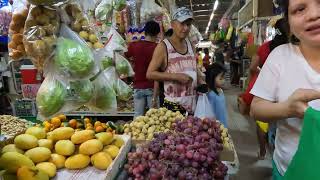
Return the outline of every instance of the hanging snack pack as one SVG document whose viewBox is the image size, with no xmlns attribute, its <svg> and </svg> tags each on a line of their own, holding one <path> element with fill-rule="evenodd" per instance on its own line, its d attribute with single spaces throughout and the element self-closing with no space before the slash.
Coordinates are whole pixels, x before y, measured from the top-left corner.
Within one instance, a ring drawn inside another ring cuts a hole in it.
<svg viewBox="0 0 320 180">
<path fill-rule="evenodd" d="M 163 12 L 162 13 L 162 9 L 157 3 L 156 5 L 155 0 L 143 0 L 140 12 L 140 23 L 143 24 L 147 22 L 147 21 L 152 19 L 156 17 L 161 15 Z"/>
<path fill-rule="evenodd" d="M 24 34 L 23 41 L 27 55 L 30 57 L 33 63 L 38 69 L 40 71 L 42 71 L 45 62 L 53 53 L 57 38 L 57 34 L 59 31 L 60 22 L 59 15 L 56 10 L 52 7 L 44 6 L 36 6 L 32 5 L 29 10 L 29 14 L 25 23 Z"/>
<path fill-rule="evenodd" d="M 95 71 L 95 64 L 93 55 L 90 49 L 86 46 L 84 46 L 80 44 L 75 41 L 68 39 L 60 38 L 57 44 L 57 48 L 55 56 L 55 62 L 56 66 L 60 72 L 67 77 L 73 79 L 80 79 L 87 78 L 96 74 Z"/>
<path fill-rule="evenodd" d="M 117 80 L 114 88 L 116 92 L 117 96 L 118 99 L 123 101 L 127 101 L 132 98 L 133 93 L 133 89 L 123 81 L 119 78 Z"/>
<path fill-rule="evenodd" d="M 10 58 L 14 60 L 19 60 L 26 56 L 25 48 L 23 42 L 23 34 L 26 18 L 27 20 L 28 13 L 28 9 L 27 2 L 24 0 L 15 0 L 13 6 L 13 11 L 12 20 L 10 24 L 9 29 L 10 29 L 9 34 L 11 41 L 8 43 L 9 53 Z"/>
<path fill-rule="evenodd" d="M 130 77 L 134 76 L 134 72 L 132 67 L 128 60 L 123 57 L 123 56 L 118 53 L 116 53 L 115 56 L 115 60 L 116 70 L 119 75 L 125 77 Z"/>
<path fill-rule="evenodd" d="M 64 85 L 61 81 L 57 79 L 54 73 L 48 73 L 39 90 L 37 94 L 36 101 L 40 114 L 44 117 L 49 117 L 57 113 L 62 109 L 65 104 L 65 100 L 67 93 L 67 91 Z"/>
<path fill-rule="evenodd" d="M 303 180 L 301 179 L 309 180 L 313 180 L 320 179 L 320 175 L 318 171 L 318 167 L 315 163 L 320 161 L 320 155 L 319 157 L 320 149 L 319 143 L 320 133 L 320 112 L 316 110 L 309 107 L 304 114 L 303 125 L 301 132 L 298 148 L 293 158 L 290 163 L 286 172 L 282 180 Z"/>
<path fill-rule="evenodd" d="M 65 5 L 64 9 L 67 16 L 68 17 L 63 16 L 63 19 L 64 23 L 69 24 L 72 30 L 76 32 L 82 39 L 86 41 L 87 44 L 90 48 L 97 49 L 103 48 L 103 45 L 98 38 L 98 37 L 94 29 L 92 24 L 91 26 L 87 17 L 79 4 L 75 2 L 72 2 Z"/>
<path fill-rule="evenodd" d="M 115 112 L 117 109 L 117 105 L 116 94 L 112 86 L 108 81 L 104 73 L 102 73 L 93 81 L 94 89 L 94 93 L 93 97 L 90 102 L 88 106 L 89 106 L 91 110 L 99 112 Z"/>
</svg>

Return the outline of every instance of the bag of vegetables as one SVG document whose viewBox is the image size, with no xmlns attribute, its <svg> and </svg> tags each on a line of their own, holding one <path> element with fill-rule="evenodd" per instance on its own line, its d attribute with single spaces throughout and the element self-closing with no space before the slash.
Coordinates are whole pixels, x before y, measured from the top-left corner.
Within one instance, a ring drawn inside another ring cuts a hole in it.
<svg viewBox="0 0 320 180">
<path fill-rule="evenodd" d="M 140 23 L 143 24 L 147 22 L 147 21 L 152 19 L 163 14 L 162 9 L 159 5 L 155 3 L 155 0 L 143 0 L 141 7 L 140 14 Z"/>
<path fill-rule="evenodd" d="M 10 31 L 9 32 L 9 36 L 11 41 L 8 44 L 9 55 L 12 60 L 18 60 L 22 59 L 27 56 L 26 55 L 25 48 L 23 42 L 23 35 L 25 23 L 26 20 L 28 15 L 29 9 L 27 5 L 27 1 L 25 0 L 17 0 L 13 2 L 13 7 L 12 20 L 10 23 L 10 17 L 9 15 L 5 15 L 3 21 L 4 22 L 6 22 L 6 20 L 9 20 L 10 24 L 9 27 Z"/>
<path fill-rule="evenodd" d="M 115 53 L 115 61 L 116 69 L 117 73 L 121 76 L 119 77 L 130 77 L 134 76 L 134 72 L 132 67 L 128 60 L 123 57 L 123 56 L 118 53 Z"/>
<path fill-rule="evenodd" d="M 28 0 L 29 3 L 35 5 L 45 5 L 45 6 L 57 4 L 62 2 L 66 2 L 68 0 Z"/>
<path fill-rule="evenodd" d="M 116 72 L 115 67 L 111 66 L 113 67 L 110 67 L 106 68 L 103 72 L 109 83 L 114 89 L 114 91 L 117 83 L 117 79 L 119 78 Z"/>
<path fill-rule="evenodd" d="M 55 64 L 60 73 L 62 71 L 62 75 L 67 77 L 71 79 L 82 79 L 87 78 L 93 76 L 97 73 L 98 69 L 96 68 L 94 59 L 92 51 L 86 46 L 80 44 L 75 41 L 68 39 L 63 38 L 59 38 L 57 45 L 55 57 Z"/>
<path fill-rule="evenodd" d="M 68 82 L 70 83 L 68 90 L 68 95 L 67 99 L 73 102 L 73 104 L 76 104 L 80 106 L 90 101 L 93 96 L 94 88 L 92 82 L 88 79 L 83 79 L 85 80 L 80 80 L 72 81 Z"/>
<path fill-rule="evenodd" d="M 133 93 L 133 89 L 123 81 L 119 78 L 118 78 L 114 87 L 115 89 L 115 91 L 119 100 L 126 101 L 130 100 L 132 97 Z"/>
<path fill-rule="evenodd" d="M 112 6 L 113 0 L 102 0 L 98 6 L 96 7 L 95 12 L 95 18 L 99 21 L 103 22 L 107 22 L 112 16 L 113 9 Z"/>
<path fill-rule="evenodd" d="M 25 23 L 24 32 L 23 43 L 25 47 L 26 53 L 31 59 L 33 63 L 38 69 L 39 71 L 43 71 L 44 64 L 49 58 L 53 53 L 54 49 L 57 39 L 57 35 L 59 31 L 60 26 L 60 22 L 59 15 L 55 7 L 45 6 L 39 6 L 31 5 L 29 10 L 29 14 L 27 18 Z"/>
<path fill-rule="evenodd" d="M 116 112 L 117 110 L 117 105 L 116 94 L 112 86 L 108 81 L 104 73 L 100 73 L 97 78 L 93 81 L 94 89 L 94 93 L 93 97 L 88 105 L 88 107 L 92 110 L 96 112 Z"/>
<path fill-rule="evenodd" d="M 114 9 L 117 11 L 121 11 L 127 6 L 126 1 L 127 0 L 114 0 Z"/>
<path fill-rule="evenodd" d="M 67 91 L 65 85 L 59 80 L 57 78 L 54 72 L 48 72 L 45 79 L 41 85 L 39 89 L 37 94 L 36 101 L 39 112 L 43 117 L 47 118 L 56 114 L 59 113 L 65 104 L 65 100 L 67 93 Z"/>
<path fill-rule="evenodd" d="M 106 37 L 107 37 L 108 41 L 106 45 L 111 51 L 122 51 L 126 52 L 128 49 L 126 41 L 122 38 L 122 36 L 118 33 L 116 29 L 112 27 Z"/>
<path fill-rule="evenodd" d="M 100 69 L 104 70 L 110 67 L 114 66 L 113 55 L 113 51 L 110 50 L 109 47 L 105 47 L 105 48 L 99 50 L 94 53 L 95 59 L 99 64 L 100 65 Z"/>
</svg>

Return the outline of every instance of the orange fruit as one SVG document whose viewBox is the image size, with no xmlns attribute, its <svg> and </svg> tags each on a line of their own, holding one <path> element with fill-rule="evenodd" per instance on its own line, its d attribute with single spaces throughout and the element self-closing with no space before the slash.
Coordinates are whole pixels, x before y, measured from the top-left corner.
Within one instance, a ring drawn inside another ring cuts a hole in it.
<svg viewBox="0 0 320 180">
<path fill-rule="evenodd" d="M 67 120 L 66 116 L 63 114 L 61 114 L 57 116 L 61 121 L 63 121 Z"/>
<path fill-rule="evenodd" d="M 97 133 L 105 131 L 103 130 L 105 129 L 101 126 L 96 126 L 95 129 L 96 134 Z"/>
<path fill-rule="evenodd" d="M 101 122 L 100 121 L 96 121 L 94 124 L 94 127 L 101 126 Z"/>
<path fill-rule="evenodd" d="M 86 124 L 91 123 L 91 120 L 88 118 L 84 118 L 85 125 Z"/>
<path fill-rule="evenodd" d="M 73 128 L 74 129 L 78 128 L 77 127 L 77 120 L 73 119 L 69 121 L 69 126 Z"/>
<path fill-rule="evenodd" d="M 61 123 L 61 120 L 57 117 L 55 117 L 51 119 L 51 125 L 52 123 L 55 128 L 60 127 Z"/>
<path fill-rule="evenodd" d="M 109 127 L 105 124 L 107 123 L 101 123 L 101 126 L 105 129 L 107 129 Z"/>
</svg>

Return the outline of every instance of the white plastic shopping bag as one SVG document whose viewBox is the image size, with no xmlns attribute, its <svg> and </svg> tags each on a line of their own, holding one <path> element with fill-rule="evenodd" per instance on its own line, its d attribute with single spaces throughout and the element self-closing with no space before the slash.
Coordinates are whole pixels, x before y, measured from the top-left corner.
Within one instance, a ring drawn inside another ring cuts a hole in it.
<svg viewBox="0 0 320 180">
<path fill-rule="evenodd" d="M 201 94 L 203 95 L 199 95 L 197 102 L 196 108 L 194 116 L 200 118 L 215 118 L 215 115 L 213 111 L 212 112 L 212 107 L 210 103 L 206 94 Z"/>
</svg>

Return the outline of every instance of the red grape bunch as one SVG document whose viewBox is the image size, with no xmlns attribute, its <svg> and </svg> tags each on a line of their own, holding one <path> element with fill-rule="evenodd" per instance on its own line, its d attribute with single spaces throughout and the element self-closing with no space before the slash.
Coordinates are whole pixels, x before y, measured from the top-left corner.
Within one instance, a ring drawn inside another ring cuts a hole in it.
<svg viewBox="0 0 320 180">
<path fill-rule="evenodd" d="M 128 162 L 125 167 L 131 179 L 140 180 L 148 179 L 153 180 L 172 180 L 176 179 L 183 180 L 201 180 L 224 179 L 227 173 L 227 168 L 219 159 L 219 153 L 223 150 L 223 146 L 221 137 L 220 124 L 218 121 L 207 119 L 203 120 L 189 116 L 186 120 L 176 122 L 172 131 L 165 133 L 159 133 L 154 135 L 154 139 L 146 145 L 135 152 L 128 154 Z"/>
</svg>

